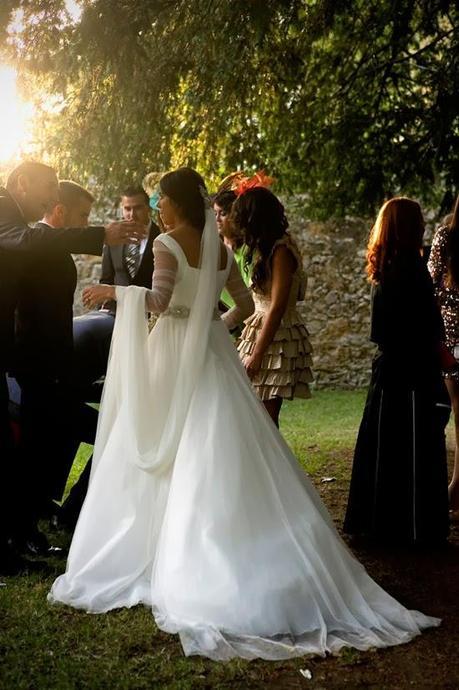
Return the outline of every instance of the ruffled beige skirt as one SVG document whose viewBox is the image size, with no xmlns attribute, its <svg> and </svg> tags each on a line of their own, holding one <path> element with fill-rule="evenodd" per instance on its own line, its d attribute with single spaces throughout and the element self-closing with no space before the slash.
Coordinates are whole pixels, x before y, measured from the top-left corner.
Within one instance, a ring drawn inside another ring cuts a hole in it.
<svg viewBox="0 0 459 690">
<path fill-rule="evenodd" d="M 277 397 L 287 399 L 311 397 L 309 385 L 313 380 L 312 368 L 312 348 L 307 330 L 298 312 L 294 311 L 285 315 L 273 340 L 264 355 L 259 373 L 252 379 L 252 383 L 260 399 L 264 401 Z M 253 352 L 257 338 L 263 325 L 264 312 L 256 311 L 246 322 L 237 346 L 242 361 Z"/>
</svg>

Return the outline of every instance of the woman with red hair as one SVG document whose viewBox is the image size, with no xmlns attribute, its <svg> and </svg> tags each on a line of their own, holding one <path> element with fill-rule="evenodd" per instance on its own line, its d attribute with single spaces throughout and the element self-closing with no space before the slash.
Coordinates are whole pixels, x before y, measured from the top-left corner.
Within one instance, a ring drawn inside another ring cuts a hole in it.
<svg viewBox="0 0 459 690">
<path fill-rule="evenodd" d="M 448 535 L 447 469 L 444 430 L 448 401 L 441 374 L 444 332 L 441 316 L 435 300 L 433 284 L 421 255 L 424 221 L 419 203 L 402 197 L 389 200 L 382 206 L 370 235 L 367 254 L 367 273 L 372 286 L 371 340 L 379 347 L 373 363 L 371 382 L 355 451 L 349 499 L 344 527 L 347 533 L 412 544 L 442 542 Z"/>
</svg>

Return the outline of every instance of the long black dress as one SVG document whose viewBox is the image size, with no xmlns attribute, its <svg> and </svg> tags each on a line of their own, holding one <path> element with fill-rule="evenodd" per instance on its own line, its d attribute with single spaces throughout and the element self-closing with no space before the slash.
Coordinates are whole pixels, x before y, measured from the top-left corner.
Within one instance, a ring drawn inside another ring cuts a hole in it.
<svg viewBox="0 0 459 690">
<path fill-rule="evenodd" d="M 372 288 L 371 340 L 380 348 L 373 362 L 371 381 L 355 450 L 350 493 L 344 527 L 346 533 L 368 535 L 388 541 L 407 543 L 429 543 L 443 541 L 449 532 L 446 453 L 444 429 L 449 416 L 448 396 L 441 375 L 438 347 L 444 336 L 442 320 L 434 296 L 432 281 L 422 258 L 418 254 L 404 253 L 393 261 L 382 282 Z"/>
</svg>

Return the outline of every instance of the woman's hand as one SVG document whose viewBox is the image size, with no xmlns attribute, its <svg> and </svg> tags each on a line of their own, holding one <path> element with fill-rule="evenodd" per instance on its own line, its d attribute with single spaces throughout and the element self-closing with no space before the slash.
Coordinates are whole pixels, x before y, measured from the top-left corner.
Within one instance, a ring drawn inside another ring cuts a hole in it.
<svg viewBox="0 0 459 690">
<path fill-rule="evenodd" d="M 83 291 L 83 305 L 87 308 L 93 308 L 107 301 L 115 300 L 116 298 L 115 286 L 99 284 L 87 287 Z"/>
<path fill-rule="evenodd" d="M 246 370 L 247 374 L 251 379 L 255 377 L 258 372 L 260 371 L 262 362 L 263 356 L 262 354 L 253 353 L 253 354 L 244 359 L 243 363 Z"/>
</svg>

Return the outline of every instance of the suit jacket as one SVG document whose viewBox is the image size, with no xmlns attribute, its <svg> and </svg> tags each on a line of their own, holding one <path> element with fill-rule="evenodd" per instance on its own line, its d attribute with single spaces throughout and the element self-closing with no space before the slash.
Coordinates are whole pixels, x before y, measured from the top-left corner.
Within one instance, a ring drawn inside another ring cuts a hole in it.
<svg viewBox="0 0 459 690">
<path fill-rule="evenodd" d="M 70 253 L 102 254 L 104 227 L 54 229 L 41 224 L 36 228 L 30 227 L 25 220 L 19 207 L 6 189 L 0 187 L 0 371 L 11 367 L 14 342 L 15 320 L 15 310 L 19 299 L 32 304 L 44 311 L 43 306 L 38 304 L 44 294 L 34 296 L 33 291 L 37 285 L 44 285 L 45 272 L 54 270 L 57 262 L 56 255 L 64 255 L 71 260 Z M 45 332 L 45 323 L 40 327 L 35 319 L 35 330 L 32 337 L 33 328 L 28 332 L 37 347 Z M 26 299 L 24 284 L 26 276 L 31 292 Z M 69 288 L 67 288 L 66 310 L 69 304 Z M 47 318 L 47 326 L 52 322 Z M 33 307 L 29 307 L 28 315 Z"/>
<path fill-rule="evenodd" d="M 15 324 L 15 344 L 12 368 L 15 374 L 19 376 L 28 375 L 60 377 L 70 368 L 73 351 L 73 299 L 77 281 L 77 271 L 71 254 L 60 247 L 35 250 L 25 263 L 25 270 L 19 285 Z M 37 223 L 36 229 L 50 227 L 43 223 Z"/>
<path fill-rule="evenodd" d="M 105 245 L 103 251 L 101 276 L 100 283 L 105 284 L 126 286 L 133 285 L 150 288 L 152 284 L 152 277 L 154 266 L 153 254 L 152 249 L 153 241 L 160 233 L 159 227 L 151 221 L 148 239 L 138 267 L 137 273 L 132 278 L 127 268 L 125 260 L 126 250 L 126 246 L 116 246 L 112 247 Z M 116 311 L 116 301 L 111 301 L 104 304 L 103 308 L 109 310 L 113 315 Z"/>
</svg>

